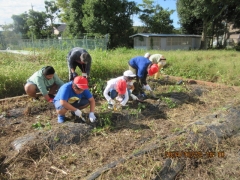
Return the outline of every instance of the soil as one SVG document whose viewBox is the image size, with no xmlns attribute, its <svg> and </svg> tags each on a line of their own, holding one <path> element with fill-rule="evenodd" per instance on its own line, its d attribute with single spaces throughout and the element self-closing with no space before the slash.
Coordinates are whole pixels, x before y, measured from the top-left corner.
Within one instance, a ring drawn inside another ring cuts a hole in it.
<svg viewBox="0 0 240 180">
<path fill-rule="evenodd" d="M 150 79 L 150 84 L 158 98 L 154 99 L 149 96 L 144 102 L 129 101 L 128 106 L 116 111 L 109 110 L 104 99 L 96 96 L 96 109 L 97 123 L 84 122 L 68 113 L 66 122 L 62 124 L 57 124 L 57 115 L 52 104 L 45 102 L 41 96 L 39 101 L 33 101 L 28 97 L 1 100 L 0 127 L 0 179 L 105 179 L 185 179 L 238 179 L 240 175 L 240 133 L 239 129 L 231 136 L 218 140 L 214 138 L 214 145 L 207 147 L 205 137 L 194 143 L 183 140 L 182 134 L 191 128 L 192 132 L 199 133 L 202 129 L 192 124 L 203 120 L 209 124 L 213 122 L 207 117 L 214 116 L 220 122 L 219 114 L 228 112 L 228 107 L 239 107 L 239 91 L 235 88 L 223 86 L 210 86 L 206 82 L 203 86 L 195 81 L 178 81 L 171 79 L 164 79 L 156 81 Z M 180 157 L 184 165 L 169 176 L 164 170 L 166 164 L 170 162 L 169 167 L 173 167 Z M 186 155 L 186 152 L 199 153 L 203 156 L 177 156 L 179 152 Z M 86 120 L 89 109 L 83 110 Z M 161 176 L 164 171 L 165 175 Z"/>
</svg>

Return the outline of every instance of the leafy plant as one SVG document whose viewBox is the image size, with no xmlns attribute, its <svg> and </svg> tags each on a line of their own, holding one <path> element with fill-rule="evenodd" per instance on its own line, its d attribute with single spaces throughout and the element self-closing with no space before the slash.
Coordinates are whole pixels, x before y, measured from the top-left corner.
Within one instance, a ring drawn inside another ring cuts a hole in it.
<svg viewBox="0 0 240 180">
<path fill-rule="evenodd" d="M 167 97 L 163 97 L 162 100 L 166 103 L 169 108 L 173 108 L 177 107 L 177 104 L 171 100 L 171 99 Z"/>
<path fill-rule="evenodd" d="M 41 124 L 42 123 L 38 121 L 38 122 L 32 125 L 32 127 L 39 130 L 43 128 L 44 126 Z"/>
</svg>

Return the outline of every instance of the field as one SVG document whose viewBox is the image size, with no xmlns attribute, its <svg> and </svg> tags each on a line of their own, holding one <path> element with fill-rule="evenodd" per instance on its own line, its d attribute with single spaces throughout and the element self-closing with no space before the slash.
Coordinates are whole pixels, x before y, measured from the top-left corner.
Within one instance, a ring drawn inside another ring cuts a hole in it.
<svg viewBox="0 0 240 180">
<path fill-rule="evenodd" d="M 98 64 L 93 64 L 94 69 L 92 77 L 91 88 L 97 103 L 96 114 L 98 121 L 94 124 L 82 122 L 68 114 L 68 122 L 61 124 L 57 124 L 57 117 L 53 105 L 44 101 L 42 97 L 34 102 L 26 96 L 22 96 L 0 100 L 1 105 L 0 124 L 1 128 L 0 135 L 0 179 L 118 179 L 175 179 L 188 180 L 197 179 L 201 180 L 210 179 L 239 179 L 240 173 L 239 165 L 240 159 L 240 101 L 239 87 L 229 85 L 238 85 L 239 81 L 237 72 L 239 53 L 231 51 L 219 52 L 215 51 L 209 52 L 165 52 L 168 64 L 162 76 L 158 81 L 149 77 L 148 81 L 158 98 L 156 99 L 149 98 L 142 103 L 129 100 L 128 106 L 119 111 L 112 111 L 107 108 L 107 104 L 101 95 L 101 84 L 107 80 L 102 76 L 103 71 L 107 77 L 115 77 L 122 73 L 128 58 L 145 52 L 126 52 L 122 49 L 110 53 L 104 52 L 100 54 L 92 53 Z M 10 66 L 5 64 L 5 74 L 19 74 L 20 81 L 23 82 L 30 70 L 13 72 L 9 73 Z M 66 77 L 63 63 L 54 61 L 58 73 L 61 78 Z M 55 57 L 37 57 L 34 61 L 39 67 Z M 9 91 L 9 95 L 4 97 L 21 95 L 20 86 L 18 86 L 19 93 L 2 89 L 5 94 Z M 104 69 L 106 64 L 100 62 L 96 58 L 104 59 L 104 55 L 108 64 L 108 71 Z M 23 60 L 27 67 L 32 66 L 32 59 L 27 58 Z M 88 109 L 83 110 L 87 118 Z M 3 65 L 6 57 L 1 57 Z M 28 69 L 20 65 L 19 69 Z M 182 78 L 171 77 L 180 75 Z M 12 77 L 12 82 L 18 81 Z M 8 77 L 4 83 L 8 84 Z M 122 61 L 116 62 L 121 57 Z M 228 62 L 224 61 L 228 57 Z M 98 79 L 98 84 L 94 79 Z"/>
</svg>

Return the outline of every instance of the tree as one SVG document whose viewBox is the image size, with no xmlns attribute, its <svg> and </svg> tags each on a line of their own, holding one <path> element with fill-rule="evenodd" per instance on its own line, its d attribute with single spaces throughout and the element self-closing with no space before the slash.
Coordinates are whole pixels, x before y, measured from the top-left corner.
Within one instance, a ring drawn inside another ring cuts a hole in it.
<svg viewBox="0 0 240 180">
<path fill-rule="evenodd" d="M 28 38 L 28 35 L 27 34 L 29 30 L 29 26 L 27 24 L 28 15 L 26 11 L 25 13 L 23 13 L 19 15 L 12 15 L 13 23 L 13 29 L 15 33 L 21 33 L 23 39 Z"/>
<path fill-rule="evenodd" d="M 3 25 L 1 26 L 3 30 L 0 35 L 0 41 L 1 39 L 0 45 L 0 49 L 5 49 L 10 48 L 10 49 L 14 48 L 13 46 L 18 44 L 18 42 L 21 38 L 19 34 L 15 33 L 13 30 L 13 24 L 9 24 L 7 25 Z"/>
<path fill-rule="evenodd" d="M 177 9 L 178 15 L 180 19 L 180 23 L 184 26 L 188 25 L 186 24 L 191 24 L 191 20 L 195 20 L 202 21 L 202 42 L 201 47 L 204 49 L 208 48 L 207 47 L 207 43 L 206 39 L 207 33 L 212 32 L 212 35 L 217 32 L 219 32 L 218 28 L 219 29 L 222 28 L 222 23 L 223 21 L 228 22 L 230 22 L 238 24 L 239 20 L 239 2 L 236 0 L 222 1 L 224 0 L 178 0 L 177 3 Z M 208 31 L 210 30 L 208 29 L 212 29 L 212 31 Z M 229 23 L 224 23 L 227 24 Z"/>
<path fill-rule="evenodd" d="M 67 24 L 67 29 L 73 36 L 74 37 L 78 37 L 86 33 L 86 31 L 82 25 L 84 23 L 82 22 L 83 16 L 84 16 L 82 11 L 85 0 L 57 0 L 57 6 L 62 9 L 63 14 L 62 12 L 60 15 L 61 20 Z"/>
<path fill-rule="evenodd" d="M 109 34 L 110 38 L 109 48 L 114 48 L 120 46 L 130 46 L 129 37 L 133 32 L 132 24 L 133 24 L 131 17 L 136 11 L 136 6 L 135 2 L 129 2 L 126 0 L 117 0 L 113 1 L 101 0 L 93 0 L 91 1 L 86 1 L 83 7 L 83 12 L 84 16 L 82 21 L 84 27 L 88 33 L 98 33 L 102 35 Z"/>
<path fill-rule="evenodd" d="M 50 34 L 51 36 L 51 31 L 47 25 L 47 14 L 44 12 L 40 12 L 32 10 L 29 10 L 29 14 L 27 22 L 28 27 L 29 26 L 28 37 L 31 37 L 33 34 L 35 38 L 39 39 L 43 38 L 47 38 Z"/>
<path fill-rule="evenodd" d="M 60 16 L 58 15 L 60 11 L 57 6 L 55 2 L 56 1 L 44 1 L 45 5 L 46 13 L 48 20 L 49 18 L 50 24 L 50 28 L 52 32 L 52 37 L 53 35 L 53 27 L 55 26 L 54 22 L 56 21 L 54 20 Z"/>
<path fill-rule="evenodd" d="M 138 5 L 139 9 L 138 9 L 140 16 L 139 14 L 139 18 L 143 23 L 145 27 L 146 27 L 145 32 L 158 33 L 172 33 L 174 28 L 173 24 L 172 26 L 173 20 L 170 19 L 170 15 L 175 11 L 166 9 L 165 10 L 159 5 L 154 6 L 154 1 L 152 0 L 143 0 L 143 4 L 140 4 Z"/>
</svg>

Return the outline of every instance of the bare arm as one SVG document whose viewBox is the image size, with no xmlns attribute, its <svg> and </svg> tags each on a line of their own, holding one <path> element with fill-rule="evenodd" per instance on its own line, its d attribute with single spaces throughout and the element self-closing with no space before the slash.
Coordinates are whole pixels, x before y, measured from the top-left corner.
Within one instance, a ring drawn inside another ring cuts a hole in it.
<svg viewBox="0 0 240 180">
<path fill-rule="evenodd" d="M 93 97 L 89 99 L 90 107 L 90 112 L 94 112 L 95 110 L 95 99 Z"/>
</svg>

